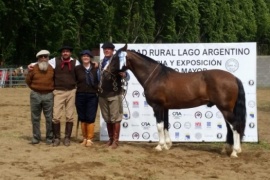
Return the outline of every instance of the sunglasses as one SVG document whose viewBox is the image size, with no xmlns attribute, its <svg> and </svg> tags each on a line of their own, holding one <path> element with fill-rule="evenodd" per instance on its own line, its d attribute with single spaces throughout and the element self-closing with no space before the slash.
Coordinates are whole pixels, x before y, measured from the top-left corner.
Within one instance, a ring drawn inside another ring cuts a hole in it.
<svg viewBox="0 0 270 180">
<path fill-rule="evenodd" d="M 40 58 L 48 58 L 48 55 L 39 55 L 41 56 L 37 56 Z"/>
</svg>

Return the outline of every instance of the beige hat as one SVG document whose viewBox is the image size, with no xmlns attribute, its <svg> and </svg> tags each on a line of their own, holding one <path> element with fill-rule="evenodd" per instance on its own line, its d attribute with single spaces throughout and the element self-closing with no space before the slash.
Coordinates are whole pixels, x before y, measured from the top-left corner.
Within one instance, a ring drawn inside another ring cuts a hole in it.
<svg viewBox="0 0 270 180">
<path fill-rule="evenodd" d="M 37 57 L 41 55 L 48 55 L 49 57 L 50 53 L 48 50 L 42 50 L 40 51 L 36 54 L 36 58 Z"/>
</svg>

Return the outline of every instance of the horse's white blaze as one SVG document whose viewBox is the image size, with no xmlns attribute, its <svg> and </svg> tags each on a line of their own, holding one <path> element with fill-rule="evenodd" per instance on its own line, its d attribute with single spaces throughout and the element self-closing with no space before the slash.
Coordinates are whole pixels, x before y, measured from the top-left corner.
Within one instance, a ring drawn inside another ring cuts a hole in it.
<svg viewBox="0 0 270 180">
<path fill-rule="evenodd" d="M 166 144 L 164 145 L 166 145 L 165 149 L 169 150 L 171 148 L 172 144 L 172 143 L 169 132 L 167 132 L 169 131 L 165 129 L 164 132 L 165 136 L 165 140 Z"/>
<path fill-rule="evenodd" d="M 238 157 L 237 154 L 237 153 L 241 153 L 240 139 L 240 135 L 237 131 L 233 129 L 233 126 L 229 123 L 231 129 L 233 133 L 233 138 L 234 142 L 233 146 L 233 150 L 231 154 L 231 157 Z"/>
<path fill-rule="evenodd" d="M 162 123 L 158 123 L 157 126 L 159 137 L 159 143 L 157 147 L 156 146 L 156 150 L 160 151 L 160 149 L 161 151 L 165 143 L 164 128 L 164 122 L 160 122 Z"/>
</svg>

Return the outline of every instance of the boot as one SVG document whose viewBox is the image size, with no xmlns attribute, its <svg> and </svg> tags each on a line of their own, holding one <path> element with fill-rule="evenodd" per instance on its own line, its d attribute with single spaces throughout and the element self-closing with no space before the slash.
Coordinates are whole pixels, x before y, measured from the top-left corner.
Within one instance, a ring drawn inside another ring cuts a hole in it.
<svg viewBox="0 0 270 180">
<path fill-rule="evenodd" d="M 94 123 L 91 123 L 86 125 L 87 127 L 87 142 L 85 146 L 88 147 L 92 146 L 93 144 L 92 139 L 93 141 L 94 135 Z"/>
<path fill-rule="evenodd" d="M 81 126 L 82 134 L 83 138 L 84 138 L 82 143 L 80 144 L 84 146 L 85 146 L 87 141 L 86 132 L 87 132 L 86 129 L 87 131 L 86 127 L 86 123 L 85 122 L 81 122 Z"/>
<path fill-rule="evenodd" d="M 117 122 L 113 124 L 114 126 L 113 138 L 113 142 L 111 146 L 112 149 L 116 149 L 118 146 L 119 138 L 120 130 L 120 126 L 121 128 L 120 122 Z"/>
<path fill-rule="evenodd" d="M 53 146 L 59 146 L 60 144 L 60 123 L 54 124 L 56 123 L 52 123 L 53 134 L 54 134 Z"/>
<path fill-rule="evenodd" d="M 108 147 L 112 145 L 113 141 L 113 133 L 114 135 L 113 131 L 114 133 L 113 127 L 114 129 L 114 124 L 110 123 L 107 123 L 107 128 L 109 139 L 109 140 L 106 144 Z"/>
<path fill-rule="evenodd" d="M 73 123 L 74 122 L 66 122 L 65 133 L 65 138 L 63 144 L 66 146 L 70 146 L 70 138 L 72 133 Z"/>
</svg>

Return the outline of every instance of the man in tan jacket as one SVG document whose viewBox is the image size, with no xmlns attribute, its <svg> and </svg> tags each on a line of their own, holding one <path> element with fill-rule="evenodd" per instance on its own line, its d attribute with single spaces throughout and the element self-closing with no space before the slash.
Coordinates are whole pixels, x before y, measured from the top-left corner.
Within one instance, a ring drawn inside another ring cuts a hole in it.
<svg viewBox="0 0 270 180">
<path fill-rule="evenodd" d="M 48 62 L 50 53 L 46 50 L 40 50 L 36 55 L 38 62 L 34 65 L 33 70 L 28 73 L 26 78 L 26 82 L 30 89 L 32 90 L 30 94 L 31 117 L 33 132 L 32 144 L 38 144 L 41 140 L 40 123 L 41 115 L 42 110 L 46 120 L 46 144 L 51 144 L 53 139 L 52 124 L 53 100 L 54 100 L 53 96 L 54 84 L 54 70 Z"/>
</svg>

